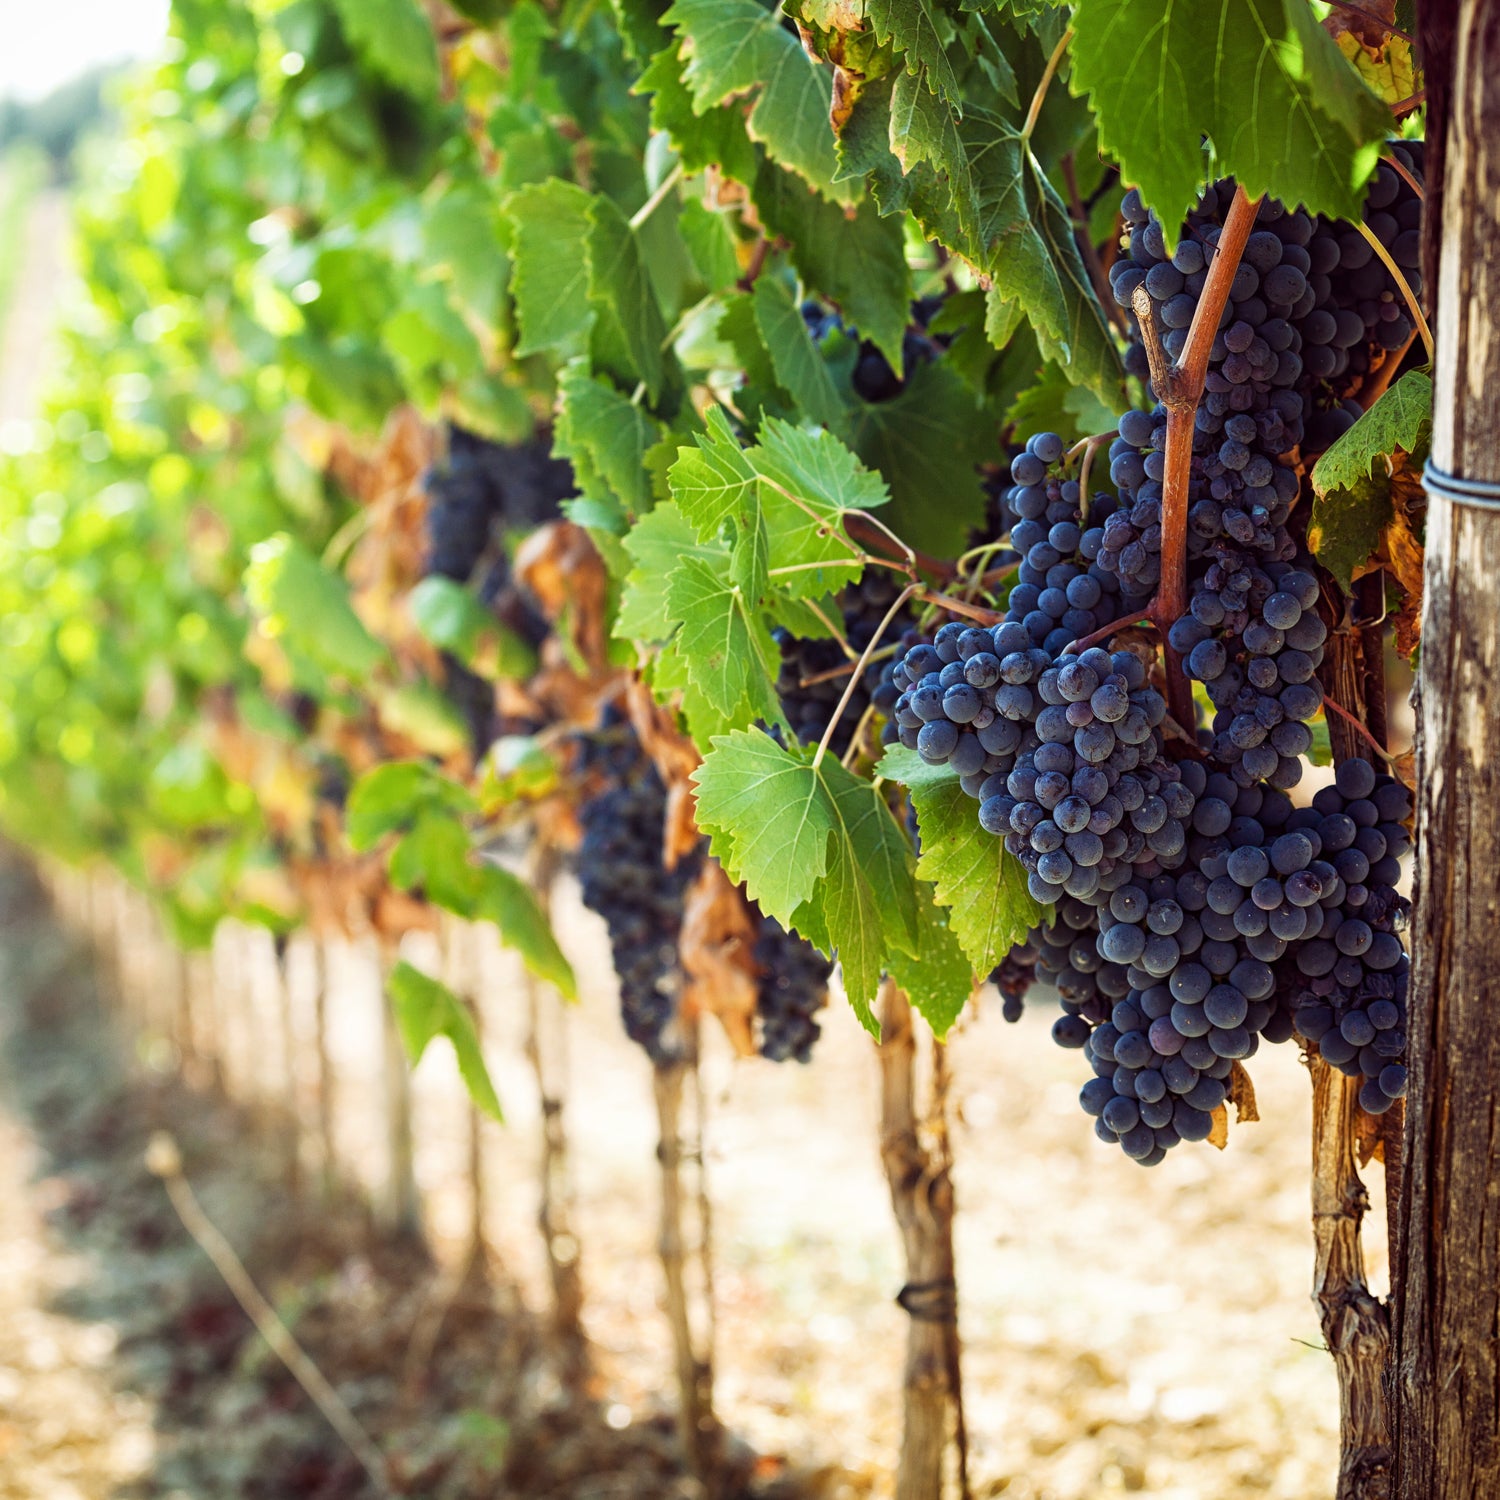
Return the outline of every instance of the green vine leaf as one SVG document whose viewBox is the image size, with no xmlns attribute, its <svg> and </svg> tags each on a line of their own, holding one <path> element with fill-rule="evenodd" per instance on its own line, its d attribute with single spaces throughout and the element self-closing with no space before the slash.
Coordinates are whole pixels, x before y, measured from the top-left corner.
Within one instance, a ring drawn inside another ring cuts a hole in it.
<svg viewBox="0 0 1500 1500">
<path fill-rule="evenodd" d="M 576 1002 L 578 995 L 575 973 L 558 944 L 550 924 L 532 891 L 518 876 L 482 858 L 475 870 L 475 891 L 472 912 L 473 919 L 493 923 L 503 943 L 517 953 L 533 975 L 556 989 L 567 1001 Z"/>
<path fill-rule="evenodd" d="M 771 360 L 777 382 L 810 420 L 838 432 L 845 426 L 845 410 L 826 365 L 790 292 L 778 281 L 768 276 L 759 277 L 751 295 L 756 326 Z"/>
<path fill-rule="evenodd" d="M 436 46 L 432 27 L 415 0 L 334 0 L 334 8 L 349 42 L 374 71 L 405 92 L 420 100 L 436 99 L 440 81 Z"/>
<path fill-rule="evenodd" d="M 887 957 L 888 970 L 939 1039 L 945 1037 L 972 996 L 974 984 L 970 962 L 951 927 L 949 917 L 934 901 L 932 885 L 918 880 L 918 934 L 913 955 L 894 950 Z"/>
<path fill-rule="evenodd" d="M 572 361 L 560 377 L 558 416 L 554 431 L 555 451 L 571 460 L 581 494 L 613 508 L 621 524 L 652 509 L 653 502 L 646 455 L 662 438 L 663 426 L 606 380 L 591 376 L 584 361 Z"/>
<path fill-rule="evenodd" d="M 518 190 L 505 201 L 504 212 L 510 228 L 510 249 L 514 264 L 512 287 L 521 334 L 514 351 L 520 357 L 553 349 L 565 355 L 580 352 L 589 335 L 595 314 L 589 299 L 588 241 L 592 228 L 590 195 L 572 183 L 556 179 Z"/>
<path fill-rule="evenodd" d="M 711 705 L 727 716 L 748 700 L 752 713 L 775 720 L 780 716 L 774 689 L 781 654 L 758 614 L 753 600 L 702 557 L 682 558 L 668 581 L 667 606 L 671 618 L 681 626 L 676 643 L 692 680 Z"/>
<path fill-rule="evenodd" d="M 850 187 L 835 183 L 837 164 L 829 119 L 832 100 L 832 73 L 812 61 L 782 23 L 778 12 L 751 0 L 676 0 L 664 18 L 685 42 L 686 65 L 681 76 L 691 93 L 694 110 L 700 114 L 733 98 L 753 92 L 758 95 L 747 121 L 750 136 L 764 147 L 772 159 L 796 173 L 822 194 L 842 203 L 853 199 Z"/>
<path fill-rule="evenodd" d="M 322 670 L 355 683 L 366 682 L 388 658 L 387 650 L 370 634 L 350 604 L 346 580 L 324 567 L 304 546 L 283 532 L 254 546 L 244 577 L 245 596 L 267 634 L 282 639 L 316 663 Z"/>
<path fill-rule="evenodd" d="M 683 79 L 683 66 L 678 46 L 666 47 L 655 56 L 634 86 L 634 92 L 650 95 L 651 126 L 669 136 L 687 170 L 696 173 L 715 166 L 740 183 L 753 180 L 756 167 L 756 150 L 748 135 L 743 112 L 732 105 L 696 109 L 693 96 Z"/>
<path fill-rule="evenodd" d="M 466 1006 L 445 985 L 402 960 L 387 978 L 387 990 L 405 1050 L 414 1066 L 420 1061 L 430 1043 L 440 1037 L 446 1038 L 453 1047 L 460 1074 L 475 1105 L 498 1122 L 504 1120 L 501 1105 L 483 1056 L 474 1020 Z"/>
<path fill-rule="evenodd" d="M 1309 548 L 1346 591 L 1380 549 L 1396 519 L 1396 506 L 1392 491 L 1392 475 L 1398 465 L 1405 467 L 1406 457 L 1424 452 L 1430 439 L 1432 408 L 1432 380 L 1426 370 L 1415 370 L 1402 377 L 1318 459 L 1311 476 L 1315 494 L 1307 531 Z"/>
<path fill-rule="evenodd" d="M 664 345 L 666 329 L 635 232 L 621 210 L 608 197 L 594 197 L 590 211 L 590 229 L 586 242 L 590 302 L 597 312 L 594 340 L 595 355 L 623 381 L 640 380 L 653 403 L 659 398 L 665 377 Z"/>
<path fill-rule="evenodd" d="M 1090 97 L 1103 149 L 1119 159 L 1125 180 L 1137 185 L 1172 237 L 1210 175 L 1233 175 L 1250 194 L 1265 194 L 1337 217 L 1358 217 L 1364 183 L 1391 124 L 1388 110 L 1359 78 L 1303 0 L 1079 0 L 1074 12 L 1073 86 Z M 1210 142 L 1212 162 L 1199 143 L 1204 136 Z"/>
<path fill-rule="evenodd" d="M 717 569 L 728 567 L 728 549 L 718 541 L 703 543 L 676 503 L 662 502 L 640 519 L 625 538 L 623 546 L 633 565 L 624 582 L 614 632 L 618 638 L 643 642 L 666 642 L 676 628 L 667 600 L 668 583 L 673 570 L 686 557 L 699 557 Z"/>
<path fill-rule="evenodd" d="M 1014 945 L 1025 940 L 1028 931 L 1044 920 L 1044 910 L 1028 892 L 1025 873 L 1018 861 L 1005 855 L 1003 841 L 979 827 L 974 801 L 965 794 L 950 769 L 928 765 L 914 752 L 892 745 L 877 768 L 878 774 L 906 785 L 916 810 L 921 841 L 917 876 L 933 883 L 936 902 L 949 908 L 949 925 L 976 973 L 988 976 Z"/>
<path fill-rule="evenodd" d="M 1311 479 L 1319 497 L 1373 475 L 1380 460 L 1399 452 L 1414 453 L 1420 450 L 1431 430 L 1433 389 L 1431 374 L 1425 370 L 1414 370 L 1401 377 L 1324 452 L 1313 467 Z"/>
<path fill-rule="evenodd" d="M 900 223 L 882 218 L 873 204 L 864 203 L 850 213 L 812 193 L 796 178 L 765 160 L 755 176 L 752 194 L 767 231 L 788 241 L 790 257 L 804 280 L 834 302 L 866 338 L 872 340 L 896 369 L 902 365 L 902 341 L 910 316 L 910 277 Z"/>
<path fill-rule="evenodd" d="M 958 83 L 948 59 L 946 48 L 947 22 L 940 7 L 927 0 L 865 0 L 865 14 L 881 44 L 891 43 L 904 54 L 906 67 L 913 73 L 921 72 L 925 86 L 951 104 L 961 105 Z"/>
<path fill-rule="evenodd" d="M 910 545 L 943 557 L 956 556 L 965 547 L 969 533 L 984 521 L 987 501 L 976 465 L 993 455 L 997 438 L 996 423 L 959 374 L 941 361 L 914 366 L 899 394 L 890 401 L 860 405 L 854 417 L 853 443 L 860 458 L 889 482 L 892 500 L 887 522 Z"/>
<path fill-rule="evenodd" d="M 710 835 L 713 852 L 762 909 L 840 960 L 847 995 L 864 1027 L 879 1036 L 871 1008 L 889 952 L 909 952 L 919 945 L 917 903 L 911 877 L 909 846 L 874 786 L 855 777 L 830 756 L 814 767 L 811 751 L 786 751 L 761 731 L 747 730 L 717 738 L 696 774 L 698 825 Z"/>
</svg>

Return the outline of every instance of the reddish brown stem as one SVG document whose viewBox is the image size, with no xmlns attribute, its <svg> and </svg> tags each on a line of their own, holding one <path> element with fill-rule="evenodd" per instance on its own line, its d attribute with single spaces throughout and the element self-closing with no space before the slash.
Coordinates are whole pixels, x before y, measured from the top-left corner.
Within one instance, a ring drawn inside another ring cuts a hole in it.
<svg viewBox="0 0 1500 1500">
<path fill-rule="evenodd" d="M 1390 106 L 1393 115 L 1399 118 L 1412 112 L 1426 102 L 1427 91 L 1423 89 L 1404 99 L 1397 101 Z"/>
<path fill-rule="evenodd" d="M 1131 614 L 1113 621 L 1091 633 L 1070 643 L 1067 648 L 1068 653 L 1080 653 L 1125 629 L 1141 626 L 1154 627 L 1154 622 L 1148 617 L 1144 617 L 1138 614 Z"/>
<path fill-rule="evenodd" d="M 1368 410 L 1388 389 L 1408 352 L 1419 335 L 1415 327 L 1407 341 L 1397 350 L 1390 352 L 1380 367 L 1360 390 L 1357 398 L 1364 409 Z"/>
<path fill-rule="evenodd" d="M 957 575 L 954 565 L 915 549 L 908 549 L 909 557 L 901 553 L 892 538 L 862 516 L 850 515 L 844 518 L 845 531 L 852 540 L 869 551 L 904 564 L 913 559 L 919 570 L 944 581 Z"/>
<path fill-rule="evenodd" d="M 752 248 L 749 261 L 744 272 L 737 282 L 738 289 L 745 292 L 751 291 L 763 268 L 772 246 L 771 238 L 762 233 Z"/>
<path fill-rule="evenodd" d="M 1425 201 L 1425 192 L 1424 185 L 1420 182 L 1392 155 L 1387 155 L 1381 158 L 1388 165 L 1407 183 L 1419 200 Z"/>
<path fill-rule="evenodd" d="M 991 626 L 1004 622 L 1004 612 L 987 609 L 936 591 L 918 590 L 915 595 L 917 599 L 974 620 L 980 625 Z"/>
<path fill-rule="evenodd" d="M 1208 366 L 1210 350 L 1247 240 L 1253 231 L 1261 201 L 1259 197 L 1252 201 L 1241 187 L 1237 192 L 1219 237 L 1183 352 L 1175 368 L 1195 402 L 1201 393 Z"/>
<path fill-rule="evenodd" d="M 1146 350 L 1154 393 L 1167 409 L 1167 431 L 1163 477 L 1161 567 L 1160 583 L 1149 613 L 1165 641 L 1167 705 L 1180 726 L 1192 735 L 1196 719 L 1190 687 L 1179 656 L 1166 641 L 1169 629 L 1187 608 L 1186 531 L 1196 410 L 1204 388 L 1211 349 L 1244 247 L 1256 220 L 1261 199 L 1251 200 L 1241 187 L 1236 194 L 1224 224 L 1180 358 L 1169 366 L 1157 313 L 1143 285 L 1137 288 L 1133 300 Z"/>
<path fill-rule="evenodd" d="M 1151 613 L 1163 642 L 1166 665 L 1166 683 L 1169 712 L 1191 736 L 1196 722 L 1190 683 L 1180 655 L 1169 642 L 1169 629 L 1187 611 L 1186 538 L 1193 438 L 1197 400 L 1195 395 L 1189 405 L 1176 402 L 1168 405 L 1165 462 L 1163 481 L 1160 580 Z"/>
<path fill-rule="evenodd" d="M 1392 758 L 1370 731 L 1358 718 L 1329 697 L 1325 697 L 1325 709 L 1330 710 L 1350 727 L 1371 749 L 1378 758 L 1388 763 Z"/>
</svg>

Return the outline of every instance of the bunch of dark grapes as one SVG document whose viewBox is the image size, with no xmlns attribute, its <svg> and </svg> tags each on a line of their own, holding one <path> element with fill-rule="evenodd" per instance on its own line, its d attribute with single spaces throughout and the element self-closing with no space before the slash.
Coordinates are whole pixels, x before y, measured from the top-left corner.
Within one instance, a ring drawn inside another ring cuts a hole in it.
<svg viewBox="0 0 1500 1500">
<path fill-rule="evenodd" d="M 831 639 L 803 639 L 781 628 L 774 632 L 783 656 L 777 687 L 782 708 L 799 741 L 813 745 L 820 740 L 839 701 L 848 686 L 853 661 L 840 643 Z M 857 659 L 875 636 L 901 589 L 893 574 L 886 569 L 870 568 L 858 582 L 846 588 L 839 597 L 845 640 Z M 829 744 L 835 755 L 843 756 L 864 716 L 873 704 L 875 711 L 889 715 L 897 695 L 887 663 L 877 658 L 866 665 Z M 911 623 L 914 616 L 905 609 L 894 618 L 885 635 L 894 642 Z"/>
<path fill-rule="evenodd" d="M 793 1059 L 804 1064 L 810 1060 L 812 1048 L 822 1031 L 816 1015 L 827 1005 L 829 978 L 834 964 L 804 939 L 786 930 L 774 918 L 762 915 L 752 954 L 760 976 L 756 1012 L 758 1048 L 762 1056 L 776 1062 Z"/>
<path fill-rule="evenodd" d="M 1027 994 L 1040 979 L 1039 969 L 1044 936 L 1052 929 L 1044 927 L 1032 930 L 1025 942 L 1013 946 L 989 975 L 989 982 L 995 986 L 1002 999 L 1002 1015 L 1007 1022 L 1016 1022 L 1021 1019 Z"/>
<path fill-rule="evenodd" d="M 860 341 L 852 375 L 854 392 L 865 402 L 876 403 L 892 400 L 901 393 L 905 381 L 916 366 L 939 358 L 949 342 L 947 336 L 928 333 L 928 325 L 944 303 L 942 297 L 929 297 L 914 302 L 911 307 L 912 321 L 903 337 L 903 369 L 897 372 L 877 346 L 868 340 Z M 815 301 L 807 301 L 802 306 L 803 318 L 814 341 L 819 344 L 832 333 L 839 331 L 856 338 L 858 333 L 843 324 L 837 312 Z"/>
<path fill-rule="evenodd" d="M 446 462 L 433 466 L 423 478 L 426 497 L 425 526 L 428 544 L 427 573 L 466 583 L 487 548 L 499 497 L 485 469 L 469 460 L 456 432 L 450 436 L 450 450 Z"/>
<path fill-rule="evenodd" d="M 560 517 L 560 503 L 575 492 L 571 465 L 550 456 L 550 438 L 545 432 L 520 445 L 500 446 L 455 426 L 449 429 L 445 454 L 422 478 L 427 501 L 425 524 L 428 546 L 427 572 L 466 583 L 490 547 L 493 528 L 526 532 Z"/>
<path fill-rule="evenodd" d="M 1406 824 L 1411 815 L 1411 798 L 1405 786 L 1359 759 L 1340 764 L 1333 787 L 1321 788 L 1311 804 L 1324 851 L 1339 873 L 1344 888 L 1338 903 L 1330 907 L 1322 929 L 1292 955 L 1283 978 L 1296 1030 L 1332 1065 L 1349 1076 L 1361 1078 L 1360 1105 L 1370 1114 L 1381 1114 L 1406 1092 L 1407 1074 L 1405 1063 L 1409 961 L 1399 936 L 1407 924 L 1411 903 L 1395 889 L 1400 876 L 1400 857 L 1412 847 Z"/>
<path fill-rule="evenodd" d="M 479 598 L 511 632 L 536 648 L 545 638 L 550 627 L 528 592 L 514 581 L 504 546 L 491 546 L 495 529 L 528 530 L 558 517 L 560 501 L 574 491 L 571 465 L 551 458 L 545 433 L 524 444 L 503 448 L 455 426 L 449 428 L 445 456 L 424 475 L 427 574 L 466 584 L 479 568 Z M 481 755 L 495 734 L 495 700 L 492 686 L 449 653 L 443 653 L 446 693 L 467 719 L 475 755 Z"/>
<path fill-rule="evenodd" d="M 993 976 L 1014 1019 L 1029 983 L 1055 985 L 1063 1010 L 1053 1037 L 1086 1053 L 1095 1074 L 1080 1098 L 1102 1138 L 1149 1165 L 1179 1141 L 1206 1138 L 1240 1060 L 1295 1031 L 1361 1084 L 1362 1107 L 1379 1114 L 1404 1092 L 1407 959 L 1399 938 L 1409 907 L 1395 890 L 1410 808 L 1404 787 L 1360 761 L 1346 762 L 1309 808 L 1294 809 L 1285 791 L 1297 783 L 1324 695 L 1317 677 L 1327 637 L 1314 570 L 1290 526 L 1300 451 L 1318 451 L 1352 421 L 1332 381 L 1357 379 L 1411 338 L 1401 293 L 1359 230 L 1262 204 L 1211 351 L 1205 393 L 1196 416 L 1188 500 L 1188 609 L 1168 638 L 1216 710 L 1201 740 L 1204 762 L 1164 763 L 1157 731 L 1165 708 L 1129 653 L 1068 652 L 1079 638 L 1142 609 L 1159 585 L 1166 409 L 1127 412 L 1108 453 L 1112 488 L 1079 515 L 1079 487 L 1057 470 L 1062 443 L 1040 433 L 1015 460 L 1001 516 L 1023 561 L 1004 624 L 984 633 L 956 620 L 897 661 L 895 719 L 903 741 L 930 761 L 951 763 L 980 804 L 980 825 L 1004 838 L 1054 918 L 1010 952 Z M 1182 352 L 1233 190 L 1229 182 L 1210 187 L 1169 257 L 1161 226 L 1130 192 L 1121 206 L 1131 239 L 1110 277 L 1123 307 L 1144 284 L 1173 358 Z M 1384 165 L 1366 198 L 1365 223 L 1405 269 L 1417 264 L 1420 200 L 1399 175 Z M 1127 366 L 1147 375 L 1143 346 L 1134 344 Z M 1416 175 L 1422 160 L 1408 145 L 1399 159 Z M 1137 734 L 1141 764 L 1126 767 Z"/>
<path fill-rule="evenodd" d="M 892 682 L 901 691 L 892 711 L 899 738 L 931 764 L 948 764 L 959 773 L 962 788 L 979 802 L 979 822 L 1023 863 L 1033 897 L 1051 905 L 1066 895 L 1090 901 L 1140 872 L 1148 877 L 1179 862 L 1186 842 L 1185 821 L 1194 807 L 1196 766 L 1183 769 L 1163 759 L 1160 732 L 1167 708 L 1137 655 L 1091 647 L 1078 654 L 1065 650 L 1077 638 L 1112 620 L 1119 605 L 1112 576 L 1076 556 L 1081 537 L 1075 508 L 1071 522 L 1026 521 L 1042 534 L 1023 533 L 1024 557 L 1003 623 L 986 629 L 956 621 L 942 627 L 932 641 L 912 644 L 892 667 Z M 1050 472 L 1064 455 L 1056 434 L 1039 434 L 1012 464 L 1016 487 L 1045 497 L 1073 483 Z"/>
<path fill-rule="evenodd" d="M 584 738 L 579 773 L 602 784 L 578 809 L 583 835 L 576 859 L 583 901 L 607 922 L 620 991 L 621 1015 L 626 1032 L 658 1065 L 672 1061 L 679 1051 L 671 1034 L 684 982 L 678 951 L 686 892 L 697 870 L 697 859 L 682 859 L 670 870 L 663 865 L 667 799 L 665 785 L 622 714 L 608 710 L 599 730 Z"/>
</svg>

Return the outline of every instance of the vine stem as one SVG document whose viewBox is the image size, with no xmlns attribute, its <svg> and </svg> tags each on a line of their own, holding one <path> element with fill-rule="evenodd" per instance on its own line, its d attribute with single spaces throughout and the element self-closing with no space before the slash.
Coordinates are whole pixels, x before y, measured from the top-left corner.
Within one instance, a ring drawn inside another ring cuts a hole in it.
<svg viewBox="0 0 1500 1500">
<path fill-rule="evenodd" d="M 1029 143 L 1049 87 L 1073 34 L 1073 28 L 1067 27 L 1059 39 L 1050 56 L 1032 99 L 1020 134 L 1023 142 Z"/>
<path fill-rule="evenodd" d="M 1365 742 L 1375 755 L 1388 764 L 1394 763 L 1394 758 L 1381 744 L 1361 720 L 1330 697 L 1325 696 L 1324 706 L 1326 710 L 1331 710 L 1348 725 L 1351 730 Z"/>
<path fill-rule="evenodd" d="M 886 539 L 899 549 L 902 556 L 912 568 L 944 580 L 955 577 L 955 565 L 941 560 L 911 547 L 875 517 L 864 511 L 850 511 L 844 517 L 845 530 L 853 541 L 873 550 L 879 548 L 882 539 Z"/>
<path fill-rule="evenodd" d="M 1431 331 L 1418 301 L 1413 293 L 1407 280 L 1388 250 L 1368 226 L 1362 219 L 1354 221 L 1356 227 L 1396 281 L 1423 340 L 1428 362 L 1432 363 L 1434 356 L 1434 343 Z"/>
<path fill-rule="evenodd" d="M 1067 653 L 1080 653 L 1125 629 L 1140 626 L 1154 627 L 1154 622 L 1148 617 L 1132 614 L 1113 621 L 1083 637 L 1070 642 L 1067 648 Z"/>
<path fill-rule="evenodd" d="M 650 218 L 654 212 L 683 178 L 686 172 L 680 160 L 672 169 L 648 198 L 629 220 L 629 227 L 633 230 L 639 230 Z"/>
<path fill-rule="evenodd" d="M 1161 578 L 1149 613 L 1164 641 L 1168 706 L 1173 718 L 1191 734 L 1195 720 L 1191 689 L 1180 658 L 1167 639 L 1168 630 L 1187 608 L 1186 550 L 1188 502 L 1195 417 L 1205 384 L 1211 347 L 1246 243 L 1256 220 L 1261 198 L 1251 199 L 1240 187 L 1228 213 L 1181 353 L 1176 363 L 1169 363 L 1156 310 L 1144 286 L 1138 286 L 1132 299 L 1146 349 L 1153 391 L 1168 410 L 1162 504 Z"/>
<path fill-rule="evenodd" d="M 1424 186 L 1392 155 L 1382 156 L 1381 160 L 1391 167 L 1406 183 L 1413 191 L 1419 200 L 1425 202 L 1425 193 Z"/>
<path fill-rule="evenodd" d="M 749 260 L 744 272 L 738 279 L 736 284 L 739 290 L 748 292 L 752 289 L 762 270 L 771 248 L 771 241 L 763 232 L 753 246 Z"/>
<path fill-rule="evenodd" d="M 959 600 L 945 594 L 918 587 L 914 590 L 922 602 L 940 607 L 974 620 L 979 624 L 989 626 L 1002 623 L 1004 619 L 1003 612 L 977 606 L 967 601 Z"/>
<path fill-rule="evenodd" d="M 859 658 L 819 742 L 811 764 L 814 769 L 818 768 L 827 751 L 833 734 L 845 711 L 866 666 L 891 622 L 899 611 L 913 595 L 919 592 L 919 586 L 911 583 L 894 601 Z"/>
<path fill-rule="evenodd" d="M 851 673 L 855 670 L 857 659 L 851 650 L 849 660 L 837 666 L 799 679 L 799 687 L 804 689 L 827 681 L 831 681 Z M 896 647 L 885 647 L 872 655 L 871 661 L 884 658 L 894 654 Z"/>
<path fill-rule="evenodd" d="M 1087 525 L 1089 514 L 1089 479 L 1094 458 L 1099 448 L 1103 443 L 1112 439 L 1116 434 L 1094 436 L 1086 441 L 1079 471 L 1079 507 L 1082 524 Z"/>
</svg>

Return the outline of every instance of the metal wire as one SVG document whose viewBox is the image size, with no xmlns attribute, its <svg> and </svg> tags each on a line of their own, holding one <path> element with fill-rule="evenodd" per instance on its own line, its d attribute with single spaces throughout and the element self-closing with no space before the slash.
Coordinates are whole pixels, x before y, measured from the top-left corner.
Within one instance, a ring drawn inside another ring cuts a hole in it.
<svg viewBox="0 0 1500 1500">
<path fill-rule="evenodd" d="M 1467 478 L 1450 474 L 1436 467 L 1429 457 L 1423 468 L 1422 482 L 1429 496 L 1445 498 L 1454 504 L 1487 510 L 1500 511 L 1500 482 Z"/>
</svg>

